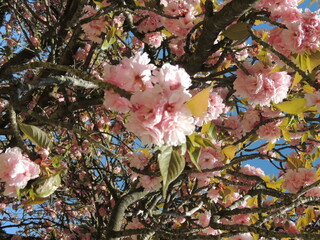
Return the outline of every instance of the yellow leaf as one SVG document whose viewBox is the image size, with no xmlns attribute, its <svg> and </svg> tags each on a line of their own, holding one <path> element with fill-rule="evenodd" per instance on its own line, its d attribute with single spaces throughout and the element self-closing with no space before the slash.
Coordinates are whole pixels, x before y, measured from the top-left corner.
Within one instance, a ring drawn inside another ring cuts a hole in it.
<svg viewBox="0 0 320 240">
<path fill-rule="evenodd" d="M 307 140 L 310 135 L 311 135 L 309 131 L 308 131 L 302 135 L 301 138 L 301 143 L 303 143 Z"/>
<path fill-rule="evenodd" d="M 320 65 L 320 52 L 318 51 L 317 50 L 314 54 L 313 51 L 309 57 L 310 65 L 311 70 L 312 70 L 319 65 Z"/>
<path fill-rule="evenodd" d="M 314 209 L 310 207 L 309 207 L 304 211 L 305 215 L 299 218 L 297 224 L 297 228 L 300 229 L 304 228 L 305 226 L 309 225 L 309 224 L 315 217 Z"/>
<path fill-rule="evenodd" d="M 231 145 L 224 147 L 222 150 L 222 151 L 226 157 L 227 159 L 232 160 L 234 158 L 235 154 L 236 150 L 237 152 L 237 147 L 233 145 Z"/>
<path fill-rule="evenodd" d="M 275 105 L 277 108 L 284 112 L 291 114 L 299 114 L 304 112 L 307 108 L 305 105 L 306 103 L 306 99 L 302 98 L 295 98 L 289 101 L 283 102 Z"/>
<path fill-rule="evenodd" d="M 282 132 L 282 134 L 285 140 L 289 142 L 291 142 L 291 139 L 289 130 L 287 128 L 289 123 L 289 119 L 287 118 L 286 117 L 280 125 L 280 128 Z"/>
<path fill-rule="evenodd" d="M 150 152 L 150 150 L 146 148 L 138 148 L 137 150 L 141 152 L 146 156 L 149 156 Z"/>
<path fill-rule="evenodd" d="M 268 52 L 264 50 L 261 50 L 256 56 L 260 61 L 264 63 L 268 63 L 269 61 L 269 59 Z"/>
<path fill-rule="evenodd" d="M 103 8 L 104 6 L 105 5 L 101 3 L 103 2 L 95 1 L 96 0 L 92 1 L 100 8 Z"/>
<path fill-rule="evenodd" d="M 273 182 L 269 181 L 271 182 L 266 182 L 266 186 L 269 188 L 271 188 L 277 190 L 282 190 L 282 185 L 284 181 L 284 179 L 282 179 L 275 182 Z"/>
<path fill-rule="evenodd" d="M 247 200 L 247 204 L 246 205 L 251 207 L 254 206 L 256 207 L 258 205 L 257 202 L 258 204 L 257 196 L 255 196 Z"/>
<path fill-rule="evenodd" d="M 207 133 L 209 131 L 211 124 L 210 120 L 209 122 L 206 122 L 206 123 L 202 125 L 201 133 Z"/>
<path fill-rule="evenodd" d="M 256 240 L 260 239 L 260 238 L 259 234 L 254 233 L 252 232 L 251 234 L 254 239 Z"/>
<path fill-rule="evenodd" d="M 251 214 L 250 219 L 250 223 L 252 224 L 256 223 L 259 219 L 259 217 L 258 213 L 253 213 L 255 214 Z"/>
<path fill-rule="evenodd" d="M 302 160 L 300 159 L 302 158 L 297 158 L 288 156 L 287 159 L 288 159 L 288 163 L 291 169 L 297 169 L 304 166 L 304 164 Z"/>
<path fill-rule="evenodd" d="M 269 175 L 265 175 L 265 176 L 261 178 L 267 183 L 271 181 L 270 176 Z"/>
<path fill-rule="evenodd" d="M 316 89 L 308 84 L 306 84 L 302 87 L 306 93 L 313 93 L 317 90 Z"/>
<path fill-rule="evenodd" d="M 267 31 L 265 31 L 262 36 L 261 40 L 265 41 L 266 39 L 267 41 L 268 35 L 269 35 Z"/>
<path fill-rule="evenodd" d="M 166 35 L 168 37 L 170 37 L 172 34 L 168 31 L 164 29 L 163 31 L 162 29 L 162 33 Z"/>
<path fill-rule="evenodd" d="M 162 209 L 164 207 L 164 203 L 161 203 L 157 205 L 157 208 Z"/>
<path fill-rule="evenodd" d="M 320 168 L 318 168 L 318 170 L 316 172 L 317 179 L 320 180 Z"/>
<path fill-rule="evenodd" d="M 310 73 L 312 71 L 310 61 L 309 55 L 305 54 L 298 54 L 296 58 L 296 63 L 298 66 L 302 71 L 306 72 L 308 71 Z"/>
<path fill-rule="evenodd" d="M 270 142 L 267 147 L 267 151 L 270 151 L 274 148 L 275 144 L 276 143 L 272 143 Z"/>
<path fill-rule="evenodd" d="M 49 197 L 44 198 L 36 197 L 33 199 L 29 199 L 23 202 L 20 206 L 24 207 L 25 206 L 30 205 L 41 204 L 50 199 L 49 198 Z"/>
<path fill-rule="evenodd" d="M 281 71 L 281 68 L 277 65 L 268 73 L 279 72 Z"/>
<path fill-rule="evenodd" d="M 297 72 L 296 71 L 294 79 L 291 86 L 291 89 L 297 85 L 302 79 L 302 76 Z"/>
<path fill-rule="evenodd" d="M 261 24 L 263 22 L 260 20 L 255 20 L 254 24 L 257 25 Z"/>
<path fill-rule="evenodd" d="M 283 137 L 287 142 L 291 142 L 291 136 L 289 130 L 284 127 L 281 128 L 281 129 Z"/>
<path fill-rule="evenodd" d="M 208 87 L 195 95 L 191 100 L 186 103 L 186 105 L 191 111 L 193 115 L 193 116 L 201 118 L 204 117 L 204 113 L 206 113 L 208 108 L 208 101 L 210 93 L 211 87 Z"/>
</svg>

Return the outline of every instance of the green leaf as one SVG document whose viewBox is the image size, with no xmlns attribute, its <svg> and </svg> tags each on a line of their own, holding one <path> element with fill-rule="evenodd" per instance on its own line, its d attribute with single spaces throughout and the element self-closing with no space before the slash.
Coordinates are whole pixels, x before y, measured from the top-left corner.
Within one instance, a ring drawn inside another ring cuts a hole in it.
<svg viewBox="0 0 320 240">
<path fill-rule="evenodd" d="M 185 159 L 176 151 L 171 148 L 173 147 L 165 146 L 161 148 L 161 154 L 159 154 L 159 158 L 158 159 L 160 170 L 163 180 L 163 195 L 166 196 L 167 191 L 169 184 L 173 181 L 180 175 L 183 170 L 185 166 Z"/>
<path fill-rule="evenodd" d="M 116 30 L 117 30 L 115 26 L 112 26 L 107 33 L 106 37 L 101 47 L 102 50 L 105 50 L 109 48 L 112 44 L 116 42 L 116 38 L 115 36 Z"/>
<path fill-rule="evenodd" d="M 59 155 L 55 155 L 55 156 L 51 158 L 52 166 L 55 168 L 59 168 L 61 166 L 60 163 L 64 158 L 64 157 Z"/>
<path fill-rule="evenodd" d="M 188 138 L 187 145 L 187 149 L 191 162 L 195 165 L 197 169 L 201 172 L 201 167 L 199 165 L 199 158 L 201 151 L 202 148 L 201 147 L 197 147 L 193 146 L 190 140 Z"/>
<path fill-rule="evenodd" d="M 32 142 L 40 147 L 47 148 L 45 147 L 50 147 L 51 145 L 52 144 L 50 139 L 46 133 L 39 128 L 35 126 L 22 123 L 18 123 L 20 129 Z"/>
<path fill-rule="evenodd" d="M 215 147 L 214 145 L 209 139 L 203 138 L 201 135 L 194 133 L 190 135 L 189 134 L 188 138 L 194 147 L 203 147 L 205 148 L 210 147 L 216 149 L 216 145 Z"/>
<path fill-rule="evenodd" d="M 60 186 L 61 182 L 60 172 L 57 173 L 51 176 L 41 177 L 37 179 L 33 184 L 32 182 L 32 186 L 34 193 L 35 196 L 41 198 L 45 198 L 49 196 L 56 191 L 59 186 Z"/>
<path fill-rule="evenodd" d="M 231 25 L 229 28 L 222 32 L 222 35 L 232 40 L 241 41 L 243 41 L 247 39 L 250 35 L 249 31 L 248 30 L 248 24 L 244 22 L 238 22 L 238 23 Z"/>
</svg>

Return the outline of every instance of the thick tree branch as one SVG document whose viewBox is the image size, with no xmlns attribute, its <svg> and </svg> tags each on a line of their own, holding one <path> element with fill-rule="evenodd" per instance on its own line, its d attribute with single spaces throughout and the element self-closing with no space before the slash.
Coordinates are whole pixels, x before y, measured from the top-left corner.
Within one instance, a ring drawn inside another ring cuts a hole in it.
<svg viewBox="0 0 320 240">
<path fill-rule="evenodd" d="M 210 7 L 206 7 L 206 15 L 203 24 L 203 30 L 197 44 L 195 52 L 191 56 L 187 57 L 185 62 L 184 67 L 189 74 L 193 75 L 201 70 L 202 65 L 205 61 L 212 53 L 212 49 L 214 41 L 216 40 L 220 32 L 237 19 L 249 10 L 259 0 L 234 0 L 224 6 L 219 12 L 213 13 Z M 212 4 L 211 1 L 207 0 L 205 6 Z"/>
<path fill-rule="evenodd" d="M 146 191 L 142 192 L 135 192 L 127 194 L 118 201 L 111 214 L 109 223 L 107 227 L 107 232 L 106 237 L 107 235 L 107 240 L 115 240 L 119 238 L 115 238 L 111 237 L 112 233 L 115 231 L 120 231 L 121 229 L 122 222 L 124 218 L 126 209 L 132 204 L 137 201 L 145 197 L 148 193 L 149 192 Z"/>
</svg>

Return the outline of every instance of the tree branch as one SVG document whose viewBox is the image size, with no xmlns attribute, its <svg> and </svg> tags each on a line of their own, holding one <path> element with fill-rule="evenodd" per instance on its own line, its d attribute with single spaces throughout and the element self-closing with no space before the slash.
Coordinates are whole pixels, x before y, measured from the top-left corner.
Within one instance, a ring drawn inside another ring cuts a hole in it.
<svg viewBox="0 0 320 240">
<path fill-rule="evenodd" d="M 219 12 L 213 13 L 210 7 L 211 1 L 207 0 L 206 3 L 206 13 L 205 18 L 203 24 L 203 30 L 197 44 L 195 52 L 191 56 L 187 57 L 184 66 L 185 70 L 191 75 L 193 75 L 201 70 L 202 65 L 206 60 L 212 53 L 211 49 L 220 32 L 237 19 L 248 11 L 259 0 L 234 0 L 225 5 Z"/>
</svg>

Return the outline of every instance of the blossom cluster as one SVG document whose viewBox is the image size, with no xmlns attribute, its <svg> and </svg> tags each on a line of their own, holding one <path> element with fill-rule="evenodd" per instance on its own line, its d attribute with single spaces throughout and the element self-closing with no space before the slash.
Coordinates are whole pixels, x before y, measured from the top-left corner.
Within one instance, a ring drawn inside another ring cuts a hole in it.
<svg viewBox="0 0 320 240">
<path fill-rule="evenodd" d="M 35 163 L 21 153 L 21 149 L 17 147 L 13 148 L 10 148 L 5 151 L 5 153 L 0 154 L 0 166 L 1 164 L 0 173 L 0 180 L 6 183 L 5 186 L 5 190 L 3 194 L 9 196 L 16 196 L 17 190 L 25 188 L 29 180 L 34 179 L 38 177 L 40 173 L 40 167 Z"/>
<path fill-rule="evenodd" d="M 296 8 L 288 8 L 289 11 L 282 11 L 281 23 L 285 24 L 286 28 L 275 28 L 270 31 L 270 35 L 268 40 L 275 48 L 277 50 L 287 56 L 289 56 L 294 53 L 303 54 L 308 51 L 316 52 L 320 43 L 320 18 L 319 11 L 313 12 L 307 9 L 305 12 L 302 12 Z"/>
<path fill-rule="evenodd" d="M 262 106 L 269 106 L 271 102 L 278 103 L 287 97 L 287 93 L 289 89 L 291 82 L 291 78 L 287 72 L 271 72 L 272 68 L 263 66 L 265 65 L 261 62 L 256 63 L 251 66 L 247 61 L 243 65 L 247 72 L 243 71 L 242 69 L 238 69 L 236 73 L 237 77 L 234 83 L 235 94 L 243 98 L 247 98 L 249 104 L 253 106 L 259 105 Z"/>
<path fill-rule="evenodd" d="M 159 48 L 166 36 L 174 35 L 175 37 L 169 40 L 169 46 L 172 52 L 178 56 L 180 56 L 184 54 L 185 41 L 184 40 L 189 32 L 200 19 L 195 17 L 199 13 L 197 8 L 201 0 L 187 0 L 185 1 L 175 0 L 173 1 L 159 1 L 163 8 L 163 12 L 167 15 L 172 16 L 172 18 L 163 17 L 152 11 L 144 10 L 137 10 L 133 15 L 133 20 L 138 30 L 143 36 L 141 40 L 134 39 L 142 44 L 146 43 L 155 48 Z M 123 16 L 120 15 L 113 18 L 109 23 L 102 17 L 89 21 L 81 26 L 85 33 L 86 39 L 101 44 L 103 40 L 103 35 L 107 33 L 110 26 L 113 25 L 120 29 L 124 20 Z M 83 19 L 91 17 L 99 11 L 91 6 L 85 6 L 83 10 Z M 148 1 L 138 1 L 140 6 L 146 6 Z M 102 6 L 107 6 L 111 3 L 107 1 L 103 1 Z M 164 33 L 162 30 L 163 27 L 167 29 Z"/>
<path fill-rule="evenodd" d="M 169 145 L 178 146 L 186 141 L 186 135 L 190 135 L 195 130 L 195 120 L 185 103 L 190 100 L 192 96 L 188 89 L 191 85 L 191 81 L 190 77 L 183 68 L 166 63 L 161 68 L 157 68 L 151 63 L 146 53 L 138 53 L 130 58 L 125 58 L 117 65 L 105 65 L 104 80 L 133 94 L 129 99 L 122 97 L 118 94 L 109 91 L 105 91 L 104 104 L 106 108 L 120 112 L 131 112 L 125 125 L 128 130 L 136 134 L 141 139 L 144 144 Z M 223 111 L 224 105 L 221 98 L 216 94 L 212 94 L 208 102 L 209 106 L 209 111 L 205 117 L 211 120 L 216 119 Z"/>
</svg>

